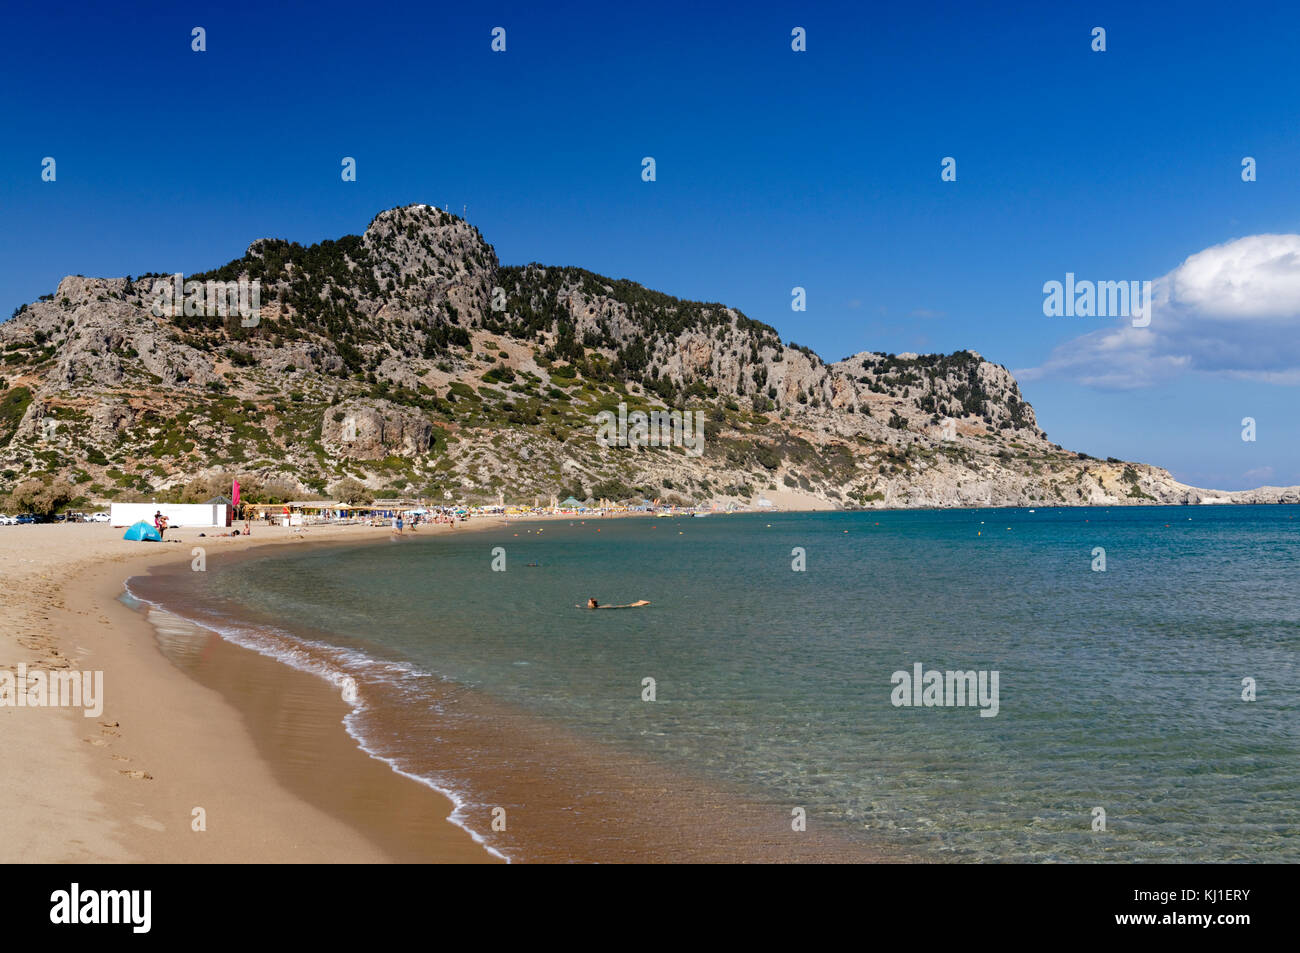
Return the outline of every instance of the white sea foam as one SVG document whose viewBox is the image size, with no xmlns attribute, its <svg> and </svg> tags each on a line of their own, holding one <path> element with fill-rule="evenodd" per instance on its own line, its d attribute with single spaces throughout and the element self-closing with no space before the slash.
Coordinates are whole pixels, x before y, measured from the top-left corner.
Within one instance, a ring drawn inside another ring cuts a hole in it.
<svg viewBox="0 0 1300 953">
<path fill-rule="evenodd" d="M 396 685 L 407 679 L 439 678 L 407 663 L 378 659 L 359 651 L 305 639 L 277 627 L 256 627 L 228 620 L 221 624 L 183 616 L 157 602 L 142 597 L 132 590 L 129 579 L 123 583 L 126 595 L 137 603 L 149 606 L 148 619 L 173 648 L 180 633 L 176 622 L 217 635 L 224 640 L 318 677 L 340 689 L 357 682 L 357 674 Z M 395 773 L 428 787 L 452 801 L 453 810 L 448 819 L 463 830 L 490 854 L 508 863 L 514 862 L 511 857 L 489 844 L 484 836 L 470 826 L 467 819 L 467 809 L 476 803 L 467 794 L 447 784 L 444 780 L 406 770 L 396 758 L 379 752 L 359 728 L 359 716 L 368 709 L 362 694 L 359 690 L 345 697 L 352 707 L 343 719 L 344 728 L 364 753 L 390 767 Z M 333 664 L 322 661 L 320 655 L 329 656 Z M 440 712 L 440 706 L 432 705 L 429 710 Z"/>
</svg>

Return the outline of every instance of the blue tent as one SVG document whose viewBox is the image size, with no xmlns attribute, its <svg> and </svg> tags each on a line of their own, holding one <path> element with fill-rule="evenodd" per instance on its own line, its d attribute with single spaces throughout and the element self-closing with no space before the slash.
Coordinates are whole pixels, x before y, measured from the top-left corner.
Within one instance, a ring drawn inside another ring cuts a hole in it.
<svg viewBox="0 0 1300 953">
<path fill-rule="evenodd" d="M 161 536 L 156 527 L 145 521 L 139 521 L 129 527 L 123 537 L 125 540 L 138 541 L 161 541 Z"/>
</svg>

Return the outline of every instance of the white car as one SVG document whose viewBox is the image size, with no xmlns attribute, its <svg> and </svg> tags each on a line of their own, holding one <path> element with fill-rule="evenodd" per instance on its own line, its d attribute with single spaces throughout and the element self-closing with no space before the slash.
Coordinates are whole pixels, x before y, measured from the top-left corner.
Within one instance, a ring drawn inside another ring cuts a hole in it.
<svg viewBox="0 0 1300 953">
<path fill-rule="evenodd" d="M 110 514 L 101 512 L 92 514 L 86 517 L 87 522 L 106 523 L 110 521 Z"/>
<path fill-rule="evenodd" d="M 0 525 L 15 525 L 17 521 L 15 518 L 7 515 L 0 514 Z"/>
</svg>

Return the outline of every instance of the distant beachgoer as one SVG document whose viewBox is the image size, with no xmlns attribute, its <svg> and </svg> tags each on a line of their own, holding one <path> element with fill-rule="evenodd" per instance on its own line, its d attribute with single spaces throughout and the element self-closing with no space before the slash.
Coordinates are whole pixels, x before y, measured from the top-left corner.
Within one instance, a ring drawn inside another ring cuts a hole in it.
<svg viewBox="0 0 1300 953">
<path fill-rule="evenodd" d="M 589 598 L 587 603 L 587 607 L 591 609 L 595 609 L 599 607 L 598 601 L 594 598 Z"/>
</svg>

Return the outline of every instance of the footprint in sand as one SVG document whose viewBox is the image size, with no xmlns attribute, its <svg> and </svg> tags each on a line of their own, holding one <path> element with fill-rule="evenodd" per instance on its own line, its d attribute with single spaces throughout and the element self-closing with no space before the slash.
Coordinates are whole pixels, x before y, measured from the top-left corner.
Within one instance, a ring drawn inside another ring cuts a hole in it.
<svg viewBox="0 0 1300 953">
<path fill-rule="evenodd" d="M 85 738 L 84 741 L 95 746 L 105 746 L 109 744 L 107 740 L 100 738 Z"/>
<path fill-rule="evenodd" d="M 113 760 L 122 761 L 127 761 L 131 760 L 127 757 L 119 754 L 114 754 L 110 756 Z"/>
<path fill-rule="evenodd" d="M 136 779 L 153 780 L 152 775 L 142 770 L 119 770 L 119 774 L 120 774 L 132 779 Z"/>
</svg>

